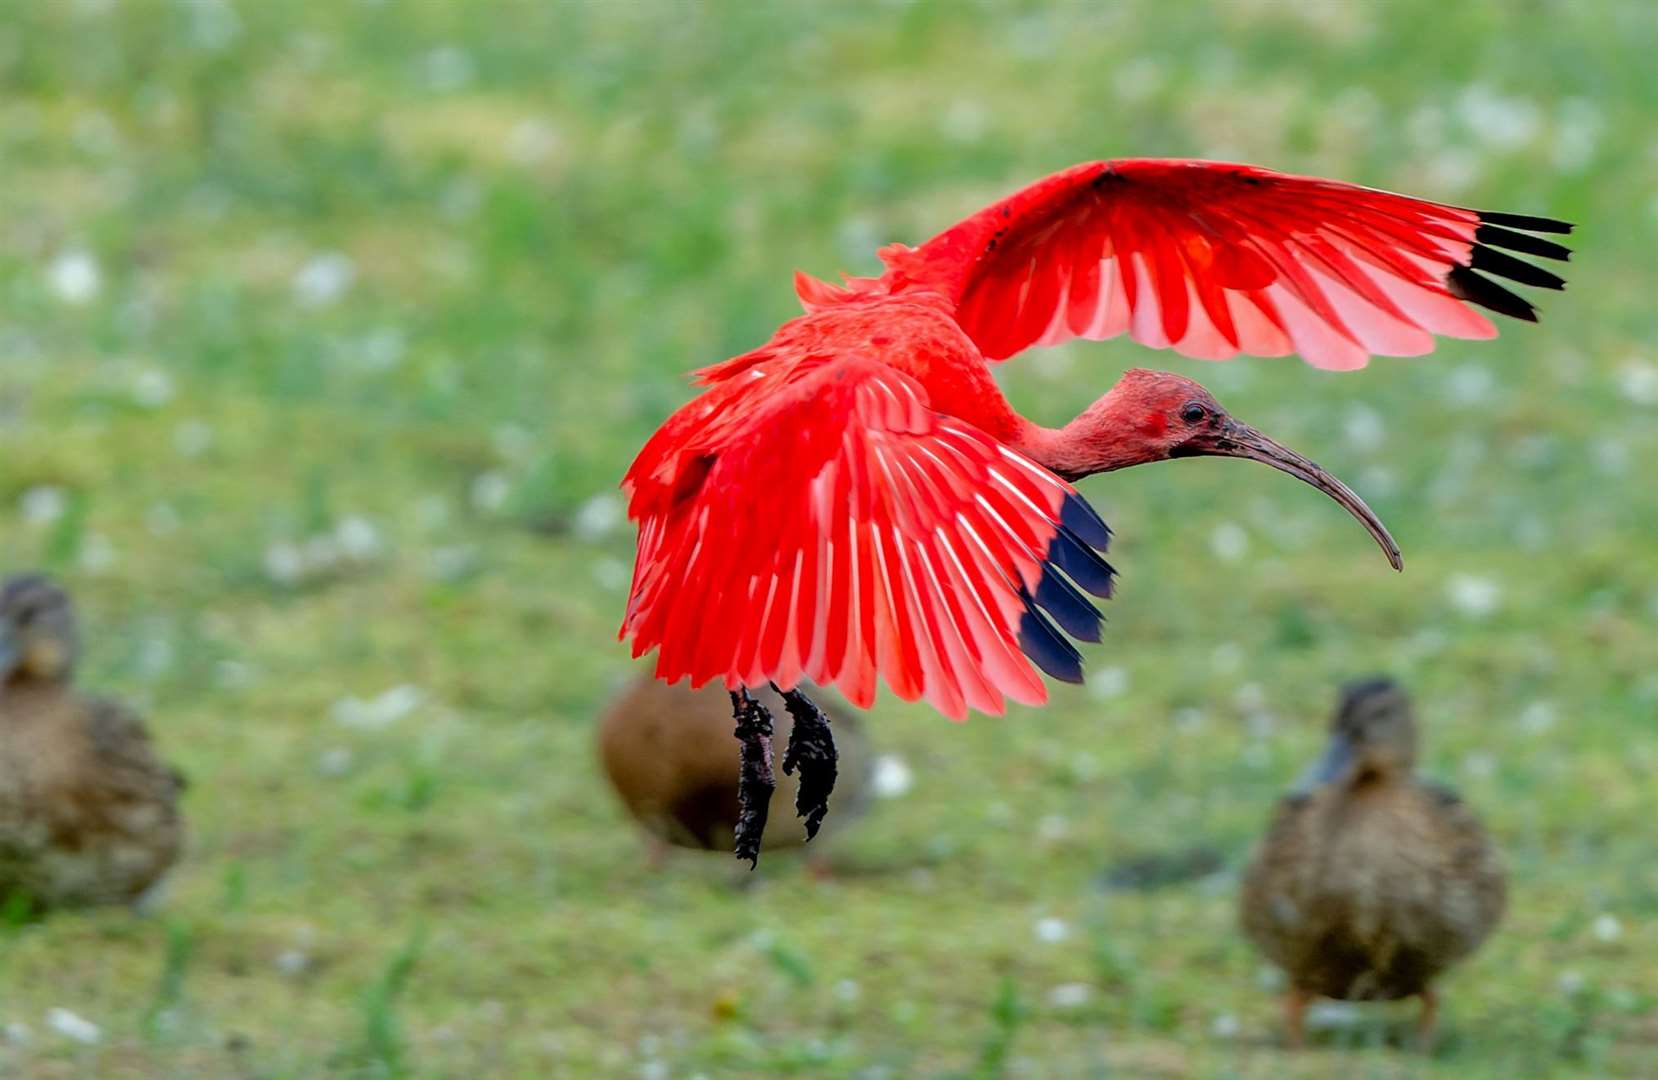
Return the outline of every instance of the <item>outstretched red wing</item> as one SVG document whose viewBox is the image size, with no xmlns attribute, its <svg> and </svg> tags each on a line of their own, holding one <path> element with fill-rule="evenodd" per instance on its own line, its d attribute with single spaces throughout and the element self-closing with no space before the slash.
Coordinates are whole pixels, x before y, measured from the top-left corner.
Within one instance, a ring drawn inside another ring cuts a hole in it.
<svg viewBox="0 0 1658 1080">
<path fill-rule="evenodd" d="M 761 370 L 744 383 L 746 401 L 724 401 L 724 415 L 743 414 L 741 423 L 689 437 L 676 449 L 658 445 L 630 471 L 630 515 L 639 521 L 638 563 L 622 634 L 632 637 L 634 656 L 658 649 L 658 678 L 792 687 L 802 678 L 836 686 L 856 705 L 872 703 L 877 674 L 904 700 L 923 698 L 950 717 L 964 717 L 967 708 L 1000 714 L 1005 698 L 1040 704 L 1047 693 L 1031 662 L 1058 678 L 1081 681 L 1080 656 L 1060 631 L 1098 641 L 1099 615 L 1076 587 L 1108 596 L 1112 571 L 1095 550 L 1105 548 L 1110 533 L 1070 486 L 969 424 L 933 411 L 919 382 L 880 362 L 854 358 L 805 362 L 777 376 Z M 676 431 L 691 431 L 706 412 L 693 400 Z"/>
<path fill-rule="evenodd" d="M 1498 249 L 1564 260 L 1569 250 L 1532 232 L 1570 232 L 1570 225 L 1551 219 L 1473 211 L 1343 183 L 1218 162 L 1148 159 L 1087 163 L 1048 177 L 978 213 L 914 250 L 897 244 L 882 251 L 889 287 L 936 289 L 955 301 L 959 322 L 989 359 L 1004 359 L 1033 344 L 1054 344 L 1073 337 L 1106 339 L 1127 331 L 1139 343 L 1205 359 L 1298 353 L 1314 366 L 1335 369 L 1361 368 L 1371 355 L 1418 355 L 1433 349 L 1433 335 L 1488 339 L 1497 331 L 1471 304 L 1534 322 L 1534 308 L 1486 274 L 1533 286 L 1561 289 L 1562 278 Z"/>
</svg>

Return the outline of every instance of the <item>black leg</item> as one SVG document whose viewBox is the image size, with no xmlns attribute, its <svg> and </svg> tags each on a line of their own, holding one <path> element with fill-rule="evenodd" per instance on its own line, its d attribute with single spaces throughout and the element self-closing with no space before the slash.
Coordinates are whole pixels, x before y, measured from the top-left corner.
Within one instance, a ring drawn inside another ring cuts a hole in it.
<svg viewBox="0 0 1658 1080">
<path fill-rule="evenodd" d="M 772 768 L 772 717 L 763 705 L 741 688 L 730 693 L 736 725 L 734 734 L 741 744 L 740 756 L 739 797 L 740 812 L 735 832 L 735 857 L 749 860 L 752 868 L 756 867 L 772 795 L 775 790 L 775 780 Z"/>
<path fill-rule="evenodd" d="M 794 723 L 782 763 L 784 774 L 792 775 L 798 766 L 800 773 L 796 804 L 797 815 L 804 819 L 808 841 L 815 836 L 828 810 L 828 800 L 837 779 L 837 753 L 827 716 L 798 689 L 779 691 Z"/>
</svg>

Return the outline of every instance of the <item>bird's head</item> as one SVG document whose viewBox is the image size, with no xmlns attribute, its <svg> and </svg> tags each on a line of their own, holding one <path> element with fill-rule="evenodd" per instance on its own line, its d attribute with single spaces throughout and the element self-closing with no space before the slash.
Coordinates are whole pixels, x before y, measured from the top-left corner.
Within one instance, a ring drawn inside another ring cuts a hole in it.
<svg viewBox="0 0 1658 1080">
<path fill-rule="evenodd" d="M 1306 789 L 1322 785 L 1345 784 L 1370 777 L 1382 777 L 1409 773 L 1415 763 L 1417 748 L 1416 724 L 1410 698 L 1396 682 L 1386 677 L 1372 677 L 1350 683 L 1342 689 L 1338 705 L 1331 721 L 1329 738 L 1324 754 L 1303 776 L 1299 787 Z"/>
<path fill-rule="evenodd" d="M 1193 380 L 1169 372 L 1132 369 L 1106 394 L 1067 427 L 1065 434 L 1076 442 L 1077 467 L 1066 472 L 1073 477 L 1154 461 L 1200 456 L 1230 456 L 1258 461 L 1284 472 L 1324 492 L 1365 526 L 1395 569 L 1403 569 L 1400 550 L 1386 528 L 1355 491 L 1320 466 L 1230 415 L 1209 391 Z"/>
<path fill-rule="evenodd" d="M 47 577 L 37 574 L 20 574 L 7 579 L 0 586 L 0 686 L 32 681 L 47 682 L 66 680 L 73 669 L 78 653 L 78 638 L 72 608 L 67 594 Z"/>
</svg>

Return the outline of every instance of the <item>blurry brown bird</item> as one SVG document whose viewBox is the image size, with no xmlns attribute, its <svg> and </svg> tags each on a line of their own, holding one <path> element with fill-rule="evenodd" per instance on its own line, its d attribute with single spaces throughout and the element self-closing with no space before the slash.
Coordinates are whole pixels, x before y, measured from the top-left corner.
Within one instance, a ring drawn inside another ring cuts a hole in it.
<svg viewBox="0 0 1658 1080">
<path fill-rule="evenodd" d="M 598 727 L 598 746 L 603 769 L 623 805 L 651 838 L 651 862 L 660 864 L 668 846 L 730 852 L 739 816 L 739 764 L 730 695 L 716 684 L 693 690 L 682 684 L 671 686 L 642 674 L 607 707 Z M 839 754 L 839 777 L 834 789 L 837 825 L 844 825 L 867 801 L 872 760 L 867 743 L 852 717 L 829 708 Z M 799 772 L 789 776 L 779 767 L 769 815 L 781 819 L 792 816 L 799 785 Z M 792 729 L 791 714 L 775 690 L 752 691 L 774 716 L 776 745 L 785 745 Z M 799 846 L 807 841 L 805 829 L 780 829 L 773 832 L 768 847 Z M 823 872 L 823 863 L 814 859 L 814 871 Z"/>
<path fill-rule="evenodd" d="M 17 575 L 0 584 L 0 901 L 43 908 L 134 902 L 176 862 L 182 844 L 182 824 L 176 804 L 184 780 L 156 758 L 141 719 L 118 703 L 78 694 L 70 682 L 79 650 L 75 622 L 68 595 L 42 575 Z"/>
<path fill-rule="evenodd" d="M 1312 997 L 1346 1000 L 1422 999 L 1417 1035 L 1425 1046 L 1431 1041 L 1437 1008 L 1433 979 L 1482 943 L 1499 920 L 1505 905 L 1505 875 L 1497 852 L 1475 816 L 1454 792 L 1414 777 L 1417 728 L 1409 698 L 1391 679 L 1375 678 L 1351 684 L 1343 690 L 1325 753 L 1284 800 L 1245 876 L 1240 900 L 1243 931 L 1289 976 L 1285 1015 L 1287 1041 L 1294 1047 L 1304 1042 L 1303 1014 Z"/>
</svg>

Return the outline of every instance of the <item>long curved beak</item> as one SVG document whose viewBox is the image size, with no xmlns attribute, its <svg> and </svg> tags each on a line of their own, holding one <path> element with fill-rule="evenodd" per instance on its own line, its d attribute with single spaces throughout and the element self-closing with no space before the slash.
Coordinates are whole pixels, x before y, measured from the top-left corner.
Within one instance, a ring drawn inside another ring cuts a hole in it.
<svg viewBox="0 0 1658 1080">
<path fill-rule="evenodd" d="M 1229 418 L 1214 436 L 1193 440 L 1175 452 L 1177 456 L 1206 455 L 1244 458 L 1261 462 L 1301 480 L 1323 492 L 1339 504 L 1364 526 L 1382 549 L 1392 567 L 1397 571 L 1403 567 L 1400 549 L 1384 525 L 1360 497 L 1340 480 L 1310 460 L 1269 438 L 1250 426 Z"/>
</svg>

